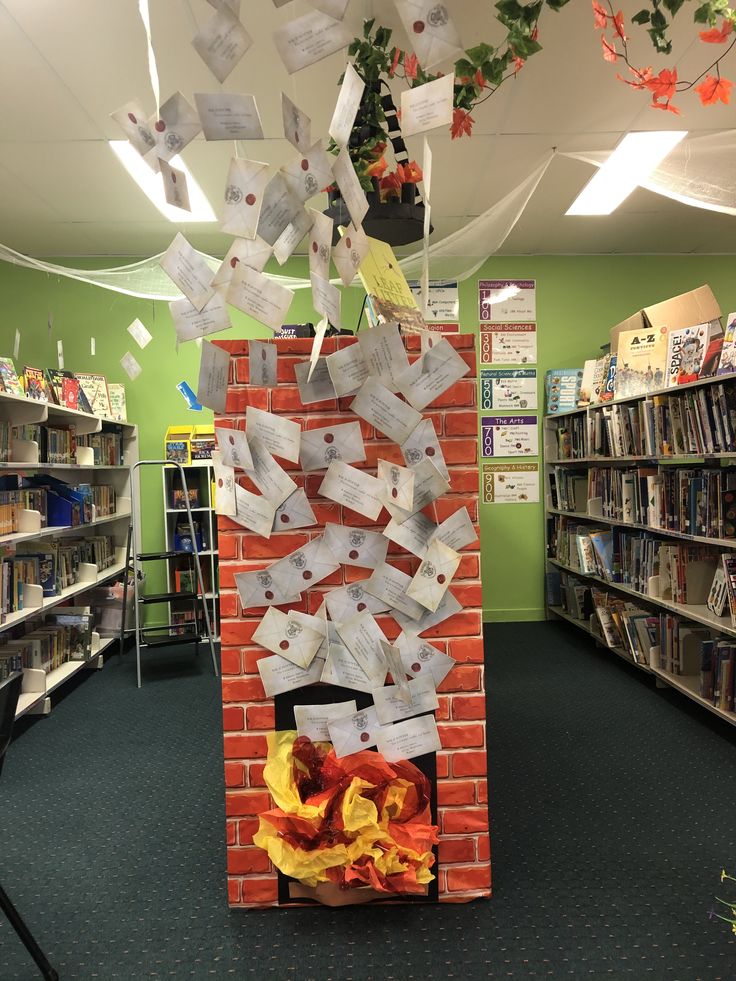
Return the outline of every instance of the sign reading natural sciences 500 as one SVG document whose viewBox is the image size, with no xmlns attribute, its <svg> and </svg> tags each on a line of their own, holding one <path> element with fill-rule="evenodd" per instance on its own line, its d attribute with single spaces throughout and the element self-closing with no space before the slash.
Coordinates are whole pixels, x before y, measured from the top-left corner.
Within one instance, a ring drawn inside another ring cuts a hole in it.
<svg viewBox="0 0 736 981">
<path fill-rule="evenodd" d="M 518 456 L 535 457 L 538 453 L 538 433 L 537 416 L 496 416 L 482 418 L 482 457 L 513 457 Z"/>
<path fill-rule="evenodd" d="M 517 409 L 537 409 L 537 382 L 535 369 L 516 369 L 482 368 L 481 373 L 481 410 Z"/>
<path fill-rule="evenodd" d="M 511 463 L 500 463 L 498 464 L 484 464 L 482 468 L 482 495 L 483 503 L 490 504 L 521 503 L 539 503 L 539 493 L 538 464 L 534 463 L 515 464 Z"/>
</svg>

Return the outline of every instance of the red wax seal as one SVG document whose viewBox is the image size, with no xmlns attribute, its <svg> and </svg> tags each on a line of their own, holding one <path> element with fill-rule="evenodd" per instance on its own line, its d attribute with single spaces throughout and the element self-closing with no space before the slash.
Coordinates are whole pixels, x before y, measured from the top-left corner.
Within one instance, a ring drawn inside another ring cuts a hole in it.
<svg viewBox="0 0 736 981">
<path fill-rule="evenodd" d="M 223 486 L 223 482 L 222 478 L 219 478 L 218 481 L 218 486 L 221 487 Z"/>
<path fill-rule="evenodd" d="M 166 129 L 166 125 L 164 121 L 160 119 L 155 123 L 155 128 L 158 132 L 162 132 Z"/>
<path fill-rule="evenodd" d="M 250 207 L 256 203 L 256 196 L 251 193 L 246 196 L 245 201 Z"/>
<path fill-rule="evenodd" d="M 280 517 L 281 522 L 284 523 L 289 523 L 290 519 L 290 517 L 286 514 L 282 514 Z"/>
<path fill-rule="evenodd" d="M 335 441 L 334 440 L 334 435 L 331 433 L 327 433 L 324 437 L 324 441 L 329 444 L 330 444 Z"/>
<path fill-rule="evenodd" d="M 301 163 L 301 167 L 304 172 L 305 170 L 305 172 L 309 170 L 309 161 L 306 159 L 302 159 Z"/>
<path fill-rule="evenodd" d="M 172 172 L 171 175 L 172 182 L 175 183 L 177 182 L 176 174 Z"/>
<path fill-rule="evenodd" d="M 351 240 L 349 236 L 345 239 L 347 247 L 348 248 L 350 249 L 352 246 Z"/>
<path fill-rule="evenodd" d="M 313 242 L 312 243 L 312 250 L 315 255 L 318 251 L 318 245 L 316 241 L 315 241 Z"/>
<path fill-rule="evenodd" d="M 431 446 L 426 448 L 425 452 L 427 456 L 431 457 L 435 455 L 435 448 Z"/>
<path fill-rule="evenodd" d="M 446 579 L 445 574 L 441 574 L 437 576 L 437 582 L 441 585 L 445 583 Z"/>
<path fill-rule="evenodd" d="M 353 560 L 357 560 L 359 556 L 359 552 L 358 551 L 354 549 L 349 552 L 349 558 Z"/>
<path fill-rule="evenodd" d="M 411 665 L 411 670 L 415 673 L 419 673 L 421 670 L 421 664 L 418 662 L 416 662 Z"/>
<path fill-rule="evenodd" d="M 369 741 L 370 737 L 369 733 L 365 732 L 361 733 L 360 738 L 361 742 L 367 742 Z"/>
<path fill-rule="evenodd" d="M 132 124 L 137 125 L 137 119 L 135 115 L 131 112 L 132 113 L 128 113 L 128 117 Z"/>
<path fill-rule="evenodd" d="M 357 606 L 357 611 L 360 612 L 364 611 L 366 608 L 366 604 L 361 602 Z"/>
<path fill-rule="evenodd" d="M 269 590 L 270 591 L 266 591 L 264 595 L 267 600 L 271 600 L 275 597 L 273 592 Z"/>
<path fill-rule="evenodd" d="M 420 34 L 424 32 L 425 28 L 425 23 L 422 21 L 415 21 L 413 25 L 413 29 L 414 33 Z"/>
<path fill-rule="evenodd" d="M 231 267 L 234 269 L 240 261 L 238 257 L 236 256 L 235 256 L 231 258 L 230 263 Z"/>
<path fill-rule="evenodd" d="M 262 349 L 261 353 L 261 357 L 262 361 L 266 361 L 267 357 L 266 351 Z"/>
<path fill-rule="evenodd" d="M 229 442 L 232 444 L 230 445 L 234 445 L 235 441 L 233 436 L 231 434 L 229 437 Z"/>
<path fill-rule="evenodd" d="M 310 570 L 306 570 L 303 574 L 303 579 L 308 581 L 312 579 L 313 574 Z"/>
<path fill-rule="evenodd" d="M 391 494 L 394 499 L 398 497 L 398 491 L 396 487 L 392 488 Z"/>
<path fill-rule="evenodd" d="M 280 642 L 279 646 L 281 650 L 288 650 L 290 646 L 288 640 L 284 640 Z"/>
</svg>

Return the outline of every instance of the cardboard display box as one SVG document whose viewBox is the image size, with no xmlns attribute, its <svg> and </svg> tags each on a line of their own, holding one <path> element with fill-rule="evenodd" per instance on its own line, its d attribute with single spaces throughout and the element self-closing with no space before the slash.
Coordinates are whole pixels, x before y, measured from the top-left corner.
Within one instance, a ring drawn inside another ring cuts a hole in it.
<svg viewBox="0 0 736 981">
<path fill-rule="evenodd" d="M 669 331 L 678 330 L 719 319 L 721 315 L 721 310 L 710 287 L 703 285 L 691 291 L 643 308 L 611 329 L 610 333 L 612 354 L 616 354 L 618 349 L 618 340 L 621 333 L 625 331 L 643 330 L 649 327 L 658 328 L 665 328 Z"/>
</svg>

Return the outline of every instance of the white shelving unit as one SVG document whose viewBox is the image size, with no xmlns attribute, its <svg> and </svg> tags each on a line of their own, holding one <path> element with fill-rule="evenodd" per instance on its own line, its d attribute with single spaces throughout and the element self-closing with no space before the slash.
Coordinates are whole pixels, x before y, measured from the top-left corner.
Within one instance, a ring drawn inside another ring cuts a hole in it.
<svg viewBox="0 0 736 981">
<path fill-rule="evenodd" d="M 5 636 L 22 636 L 24 623 L 42 620 L 45 612 L 73 598 L 80 597 L 82 606 L 84 594 L 94 586 L 103 584 L 121 575 L 126 567 L 125 544 L 131 517 L 131 494 L 129 468 L 138 458 L 138 433 L 135 424 L 116 422 L 65 407 L 0 393 L 0 419 L 16 426 L 38 423 L 64 427 L 74 426 L 77 436 L 91 435 L 116 426 L 122 432 L 124 460 L 120 466 L 94 465 L 93 449 L 78 446 L 76 462 L 68 464 L 47 464 L 40 461 L 37 443 L 22 440 L 11 443 L 11 461 L 0 465 L 1 472 L 29 474 L 53 471 L 55 477 L 70 482 L 112 485 L 116 495 L 116 513 L 100 517 L 82 525 L 42 527 L 40 513 L 32 511 L 22 512 L 21 531 L 0 537 L 0 552 L 34 541 L 101 533 L 112 536 L 115 546 L 114 563 L 100 571 L 86 564 L 81 570 L 79 581 L 64 589 L 57 596 L 43 597 L 39 586 L 24 589 L 24 609 L 8 614 L 0 624 L 0 645 Z M 49 714 L 51 693 L 82 669 L 102 668 L 104 652 L 118 637 L 102 638 L 93 632 L 91 660 L 85 661 L 70 661 L 46 674 L 43 670 L 25 669 L 16 717 L 28 714 Z"/>
<path fill-rule="evenodd" d="M 583 470 L 592 467 L 614 467 L 647 463 L 653 465 L 684 466 L 736 464 L 736 452 L 642 456 L 638 455 L 613 457 L 589 456 L 558 459 L 557 426 L 573 416 L 585 417 L 605 406 L 638 402 L 656 395 L 679 395 L 688 390 L 724 382 L 734 384 L 735 375 L 721 376 L 634 397 L 628 397 L 544 417 L 543 426 L 545 517 L 560 516 L 582 524 L 642 531 L 662 539 L 709 545 L 721 549 L 736 550 L 736 540 L 692 535 L 672 530 L 610 518 L 587 511 L 569 511 L 553 506 L 550 494 L 550 476 L 555 466 Z M 631 599 L 644 608 L 651 607 L 653 612 L 668 611 L 677 614 L 681 619 L 709 627 L 714 636 L 736 637 L 736 629 L 729 616 L 717 617 L 704 605 L 688 605 L 645 594 L 624 583 L 614 582 L 563 563 L 551 556 L 547 525 L 545 521 L 545 551 L 546 569 L 559 569 L 579 579 Z M 668 685 L 732 725 L 736 725 L 736 712 L 727 712 L 715 706 L 699 694 L 699 678 L 672 674 L 655 666 L 636 664 L 625 650 L 611 646 L 584 620 L 579 620 L 560 606 L 550 605 L 545 588 L 545 599 L 548 618 L 556 617 L 569 622 L 595 639 L 597 644 L 612 651 L 640 669 L 655 676 L 658 683 Z"/>
<path fill-rule="evenodd" d="M 183 466 L 189 490 L 197 487 L 199 498 L 198 506 L 191 508 L 194 520 L 199 521 L 206 546 L 199 553 L 203 574 L 207 588 L 204 599 L 209 605 L 210 621 L 214 640 L 219 642 L 219 556 L 217 544 L 217 518 L 212 497 L 214 471 L 210 460 L 201 460 Z M 177 517 L 186 517 L 186 509 L 172 507 L 174 483 L 179 474 L 174 467 L 166 467 L 162 469 L 163 491 L 163 505 L 165 518 L 166 550 L 175 551 L 174 537 Z M 188 553 L 182 551 L 181 558 L 173 557 L 167 560 L 167 592 L 176 592 L 176 568 L 182 565 Z M 169 621 L 172 622 L 171 614 L 176 612 L 176 605 L 171 603 Z"/>
</svg>

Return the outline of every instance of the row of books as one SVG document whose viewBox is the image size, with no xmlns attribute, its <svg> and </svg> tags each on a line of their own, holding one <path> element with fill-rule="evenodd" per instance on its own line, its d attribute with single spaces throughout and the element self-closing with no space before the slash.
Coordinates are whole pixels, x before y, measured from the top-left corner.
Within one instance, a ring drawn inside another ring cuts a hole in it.
<svg viewBox="0 0 736 981">
<path fill-rule="evenodd" d="M 40 513 L 42 527 L 47 525 L 47 495 L 46 488 L 38 487 L 27 487 L 9 490 L 0 490 L 0 536 L 12 534 L 19 530 L 19 518 L 21 510 L 34 510 Z M 0 477 L 0 487 L 4 480 Z"/>
<path fill-rule="evenodd" d="M 9 422 L 0 420 L 0 463 L 6 463 L 10 461 L 11 441 L 11 426 Z"/>
<path fill-rule="evenodd" d="M 56 427 L 39 424 L 28 424 L 13 428 L 13 440 L 33 441 L 38 444 L 38 458 L 40 463 L 57 464 L 76 464 L 76 437 L 74 427 Z"/>
<path fill-rule="evenodd" d="M 61 608 L 47 615 L 42 625 L 15 639 L 9 640 L 0 647 L 0 681 L 16 671 L 27 669 L 43 670 L 47 674 L 68 662 L 89 660 L 92 652 L 93 615 L 85 608 Z"/>
<path fill-rule="evenodd" d="M 125 388 L 123 384 L 108 383 L 105 376 L 97 373 L 83 373 L 51 368 L 43 369 L 25 365 L 19 374 L 11 358 L 0 358 L 0 391 L 12 395 L 55 404 L 123 422 L 126 418 Z"/>
<path fill-rule="evenodd" d="M 19 530 L 20 513 L 24 510 L 34 510 L 40 513 L 42 527 L 78 527 L 95 519 L 116 513 L 117 499 L 115 489 L 109 485 L 94 485 L 87 483 L 70 485 L 49 474 L 26 476 L 19 474 L 0 475 L 0 536 L 12 534 Z"/>
<path fill-rule="evenodd" d="M 94 450 L 94 465 L 120 466 L 124 465 L 123 431 L 119 426 L 111 426 L 105 431 L 93 434 L 81 435 L 77 437 L 77 445 L 90 447 Z"/>
</svg>

